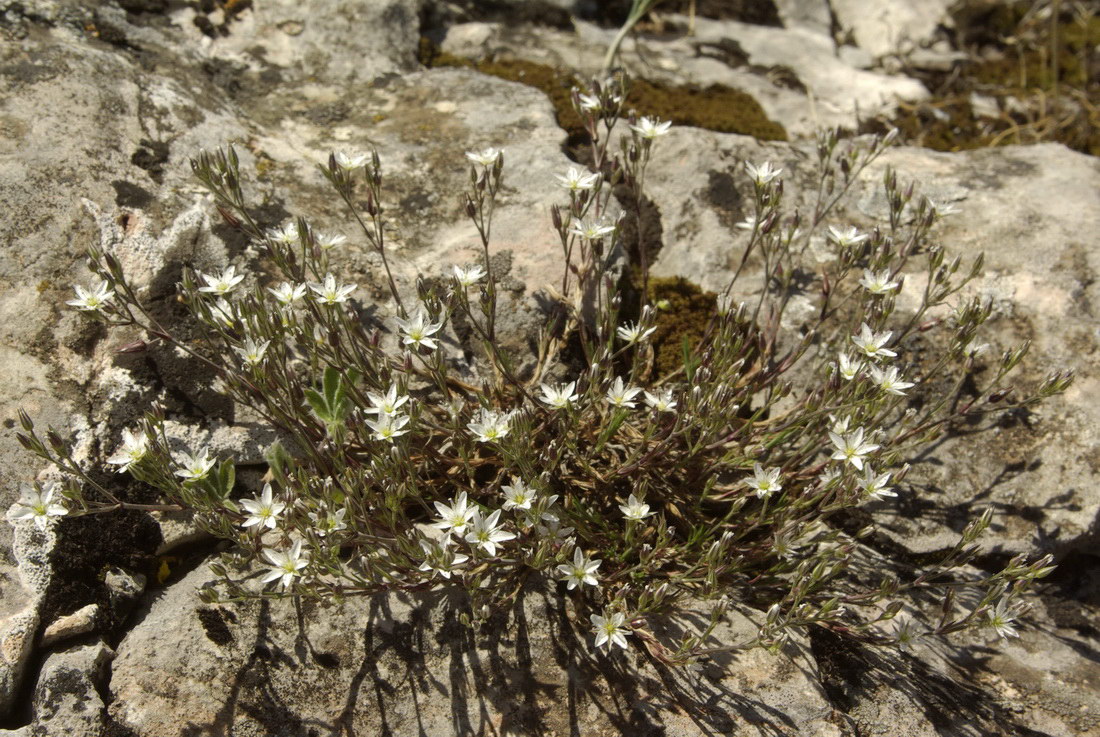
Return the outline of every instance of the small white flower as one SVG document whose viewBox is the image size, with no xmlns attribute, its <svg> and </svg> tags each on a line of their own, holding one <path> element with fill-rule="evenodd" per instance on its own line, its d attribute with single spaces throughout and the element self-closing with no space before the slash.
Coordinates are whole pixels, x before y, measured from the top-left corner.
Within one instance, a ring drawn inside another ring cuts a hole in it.
<svg viewBox="0 0 1100 737">
<path fill-rule="evenodd" d="M 293 285 L 287 282 L 282 282 L 277 287 L 267 289 L 274 297 L 276 301 L 285 306 L 291 306 L 295 302 L 305 296 L 308 287 L 304 284 Z"/>
<path fill-rule="evenodd" d="M 598 95 L 579 94 L 579 103 L 582 110 L 590 112 L 598 112 L 602 110 L 602 104 Z"/>
<path fill-rule="evenodd" d="M 502 530 L 502 525 L 499 521 L 501 510 L 496 510 L 487 517 L 483 518 L 479 511 L 475 510 L 469 525 L 469 530 L 465 536 L 465 540 L 473 546 L 483 550 L 490 556 L 496 555 L 497 544 L 516 538 L 516 534 Z"/>
<path fill-rule="evenodd" d="M 869 269 L 865 271 L 859 283 L 869 292 L 874 295 L 885 295 L 895 290 L 900 286 L 900 282 L 896 281 L 891 281 L 891 274 L 889 268 L 876 273 Z"/>
<path fill-rule="evenodd" d="M 356 284 L 342 285 L 338 285 L 334 276 L 330 274 L 326 276 L 323 284 L 317 283 L 309 283 L 309 287 L 319 301 L 323 304 L 331 306 L 345 302 L 351 294 L 356 288 Z"/>
<path fill-rule="evenodd" d="M 855 227 L 850 226 L 845 229 L 838 228 L 837 226 L 829 226 L 827 233 L 827 238 L 839 247 L 845 248 L 857 245 L 867 240 L 869 236 L 866 234 L 861 234 Z"/>
<path fill-rule="evenodd" d="M 358 153 L 350 154 L 343 152 L 336 152 L 334 155 L 337 165 L 343 169 L 348 171 L 360 168 L 365 165 L 370 158 L 367 154 Z"/>
<path fill-rule="evenodd" d="M 257 526 L 262 529 L 264 527 L 275 529 L 277 525 L 279 515 L 286 509 L 286 503 L 274 501 L 270 482 L 265 484 L 260 497 L 251 499 L 242 499 L 240 503 L 250 515 L 242 525 L 242 527 L 248 527 Z"/>
<path fill-rule="evenodd" d="M 466 156 L 471 162 L 482 166 L 489 167 L 494 165 L 498 159 L 503 153 L 503 149 L 498 149 L 489 147 L 479 152 L 466 152 Z"/>
<path fill-rule="evenodd" d="M 937 219 L 945 217 L 949 215 L 957 214 L 961 211 L 957 206 L 951 203 L 938 204 L 926 197 L 929 209 L 934 213 Z"/>
<path fill-rule="evenodd" d="M 73 289 L 78 297 L 65 303 L 83 311 L 100 311 L 114 296 L 114 291 L 108 288 L 108 282 L 104 280 L 90 291 L 79 285 L 75 285 Z"/>
<path fill-rule="evenodd" d="M 404 334 L 403 344 L 418 347 L 424 347 L 432 351 L 437 348 L 437 340 L 431 337 L 442 328 L 442 322 L 436 323 L 430 322 L 425 311 L 421 306 L 414 316 L 408 319 L 395 318 L 399 327 Z"/>
<path fill-rule="evenodd" d="M 577 398 L 575 393 L 576 381 L 565 384 L 561 384 L 553 386 L 545 384 L 540 384 L 540 389 L 543 395 L 542 401 L 554 409 L 563 409 L 568 407 Z"/>
<path fill-rule="evenodd" d="M 612 405 L 618 407 L 635 408 L 635 403 L 633 400 L 636 395 L 643 391 L 639 388 L 629 387 L 625 386 L 622 377 L 617 377 L 608 390 L 606 396 L 606 401 Z"/>
<path fill-rule="evenodd" d="M 511 413 L 498 413 L 490 410 L 482 409 L 479 414 L 478 419 L 467 424 L 468 429 L 476 437 L 479 442 L 490 442 L 502 440 L 508 433 L 510 428 Z"/>
<path fill-rule="evenodd" d="M 863 361 L 859 359 L 852 359 L 847 353 L 840 353 L 838 359 L 838 372 L 841 378 L 847 381 L 853 380 L 863 368 Z"/>
<path fill-rule="evenodd" d="M 574 533 L 574 528 L 570 527 L 563 527 L 557 517 L 548 513 L 541 516 L 541 520 L 543 524 L 538 524 L 536 528 L 539 537 L 548 539 L 555 543 L 562 544 Z M 540 520 L 529 520 L 529 524 L 540 521 Z"/>
<path fill-rule="evenodd" d="M 629 323 L 618 327 L 616 332 L 620 339 L 630 344 L 644 340 L 654 333 L 656 328 L 643 328 L 641 324 L 633 323 Z"/>
<path fill-rule="evenodd" d="M 746 161 L 744 165 L 747 172 L 752 180 L 759 186 L 763 186 L 768 184 L 781 175 L 783 170 L 773 168 L 770 162 L 765 161 L 762 165 L 757 166 L 750 162 Z"/>
<path fill-rule="evenodd" d="M 902 615 L 895 620 L 895 635 L 897 646 L 900 651 L 910 653 L 913 645 L 920 636 L 919 634 L 913 631 L 914 626 L 914 622 L 910 617 Z"/>
<path fill-rule="evenodd" d="M 340 234 L 332 234 L 316 233 L 314 236 L 314 241 L 321 250 L 327 251 L 337 247 L 343 244 L 347 241 L 347 236 Z"/>
<path fill-rule="evenodd" d="M 882 369 L 877 366 L 872 366 L 870 370 L 873 380 L 884 392 L 895 395 L 904 396 L 904 390 L 914 386 L 914 383 L 901 380 L 895 367 L 890 367 L 886 369 Z"/>
<path fill-rule="evenodd" d="M 461 537 L 465 532 L 470 521 L 477 512 L 477 508 L 468 506 L 466 492 L 461 492 L 457 498 L 453 499 L 451 505 L 446 505 L 441 502 L 433 502 L 441 519 L 431 525 L 447 534 L 452 533 Z"/>
<path fill-rule="evenodd" d="M 661 122 L 656 119 L 646 117 L 642 117 L 637 126 L 630 126 L 631 130 L 637 133 L 644 139 L 652 140 L 665 135 L 669 132 L 672 123 L 668 121 Z"/>
<path fill-rule="evenodd" d="M 595 173 L 583 173 L 576 168 L 571 166 L 565 175 L 555 175 L 559 182 L 560 186 L 572 192 L 580 190 L 589 190 L 593 188 L 599 178 L 599 174 Z"/>
<path fill-rule="evenodd" d="M 753 489 L 758 498 L 765 498 L 771 494 L 782 490 L 782 486 L 779 480 L 781 473 L 781 468 L 765 468 L 758 462 L 754 464 L 754 478 L 744 480 L 744 484 Z"/>
<path fill-rule="evenodd" d="M 277 243 L 290 246 L 299 243 L 299 236 L 297 224 L 292 221 L 285 224 L 280 228 L 269 230 L 267 233 L 268 238 Z"/>
<path fill-rule="evenodd" d="M 320 537 L 324 537 L 331 533 L 346 529 L 347 525 L 345 521 L 347 510 L 341 506 L 334 514 L 329 514 L 322 512 L 309 512 L 308 516 L 312 523 L 316 534 Z"/>
<path fill-rule="evenodd" d="M 250 337 L 245 340 L 244 346 L 235 346 L 234 349 L 246 364 L 250 366 L 258 366 L 263 360 L 270 341 L 264 341 L 258 344 Z"/>
<path fill-rule="evenodd" d="M 479 281 L 487 275 L 480 265 L 461 267 L 455 265 L 453 268 L 454 275 L 460 285 L 467 288 L 476 285 Z"/>
<path fill-rule="evenodd" d="M 863 470 L 863 476 L 857 482 L 858 486 L 868 496 L 875 499 L 881 499 L 887 497 L 896 497 L 897 493 L 887 486 L 892 473 L 888 472 L 881 474 L 876 474 L 872 467 L 868 464 Z"/>
<path fill-rule="evenodd" d="M 650 511 L 650 506 L 642 501 L 638 500 L 634 494 L 630 494 L 626 505 L 619 505 L 619 508 L 623 513 L 627 520 L 636 521 L 640 521 L 654 513 Z"/>
<path fill-rule="evenodd" d="M 53 501 L 56 485 L 50 485 L 44 492 L 39 488 L 26 489 L 16 503 L 17 507 L 10 515 L 11 520 L 19 520 L 32 519 L 39 529 L 44 529 L 49 523 L 50 518 L 67 515 L 68 511 L 63 505 Z"/>
<path fill-rule="evenodd" d="M 595 636 L 595 646 L 610 649 L 612 645 L 616 645 L 625 650 L 628 646 L 625 636 L 631 633 L 629 628 L 625 627 L 625 615 L 619 611 L 608 617 L 592 614 L 590 618 Z"/>
<path fill-rule="evenodd" d="M 896 352 L 883 347 L 893 335 L 892 331 L 874 334 L 868 324 L 862 323 L 860 335 L 851 337 L 853 344 L 869 357 L 875 359 L 883 357 L 896 357 Z"/>
<path fill-rule="evenodd" d="M 841 435 L 834 432 L 829 433 L 830 438 L 836 450 L 830 458 L 851 463 L 858 471 L 863 469 L 863 457 L 876 450 L 881 446 L 864 442 L 864 428 L 858 428 L 852 432 Z"/>
<path fill-rule="evenodd" d="M 177 461 L 180 467 L 173 474 L 187 481 L 199 480 L 205 477 L 210 471 L 216 463 L 216 459 L 210 458 L 207 452 L 205 450 L 201 456 L 183 453 Z"/>
<path fill-rule="evenodd" d="M 1027 609 L 1023 605 L 1012 603 L 1006 597 L 999 600 L 994 608 L 987 612 L 987 626 L 993 628 L 999 636 L 1006 639 L 1010 637 L 1019 637 L 1014 622 Z"/>
<path fill-rule="evenodd" d="M 658 395 L 651 394 L 648 390 L 644 392 L 644 397 L 645 401 L 650 407 L 659 412 L 665 412 L 674 410 L 678 404 L 673 398 L 673 393 L 672 389 L 667 389 Z"/>
<path fill-rule="evenodd" d="M 614 232 L 616 226 L 606 224 L 600 221 L 592 221 L 586 222 L 582 220 L 578 220 L 570 230 L 571 233 L 586 240 L 592 241 L 600 239 Z"/>
<path fill-rule="evenodd" d="M 122 431 L 123 443 L 116 451 L 117 452 L 106 460 L 110 464 L 120 466 L 118 472 L 128 471 L 130 467 L 140 461 L 145 455 L 148 449 L 148 440 L 144 432 L 131 433 L 127 428 Z"/>
<path fill-rule="evenodd" d="M 210 313 L 213 321 L 225 327 L 233 327 L 235 320 L 235 315 L 233 306 L 223 298 L 219 297 L 215 303 L 210 306 Z"/>
<path fill-rule="evenodd" d="M 366 423 L 369 428 L 374 431 L 373 438 L 380 441 L 392 441 L 396 438 L 410 431 L 403 428 L 409 423 L 409 417 L 404 415 L 383 415 L 379 416 L 377 421 L 366 420 Z"/>
<path fill-rule="evenodd" d="M 503 506 L 505 510 L 519 509 L 520 510 L 530 510 L 532 505 L 537 500 L 537 494 L 520 479 L 513 477 L 511 485 L 504 485 L 501 490 L 505 500 Z"/>
<path fill-rule="evenodd" d="M 199 271 L 199 275 L 207 285 L 198 289 L 199 292 L 221 295 L 225 295 L 229 293 L 244 279 L 244 275 L 236 275 L 234 266 L 230 265 L 222 273 L 215 275 L 210 275 Z"/>
<path fill-rule="evenodd" d="M 270 569 L 261 579 L 262 584 L 278 580 L 284 589 L 289 588 L 301 570 L 309 564 L 309 552 L 303 553 L 302 548 L 303 541 L 300 539 L 295 541 L 290 550 L 286 552 L 269 548 L 263 549 L 263 554 L 271 564 Z"/>
<path fill-rule="evenodd" d="M 385 396 L 380 395 L 368 392 L 368 399 L 372 402 L 373 406 L 364 410 L 367 414 L 375 414 L 381 416 L 392 416 L 397 414 L 397 410 L 405 404 L 409 398 L 407 395 L 398 396 L 398 388 L 396 384 L 392 384 L 389 388 Z"/>
<path fill-rule="evenodd" d="M 589 585 L 598 587 L 599 583 L 595 573 L 601 564 L 603 560 L 593 560 L 584 555 L 579 546 L 574 548 L 572 564 L 560 564 L 557 569 L 567 583 L 568 590 L 572 590 L 578 586 Z"/>
<path fill-rule="evenodd" d="M 469 560 L 469 556 L 459 553 L 447 546 L 434 545 L 422 539 L 421 546 L 426 556 L 425 561 L 419 566 L 419 570 L 424 572 L 431 571 L 449 580 L 456 568 Z"/>
</svg>

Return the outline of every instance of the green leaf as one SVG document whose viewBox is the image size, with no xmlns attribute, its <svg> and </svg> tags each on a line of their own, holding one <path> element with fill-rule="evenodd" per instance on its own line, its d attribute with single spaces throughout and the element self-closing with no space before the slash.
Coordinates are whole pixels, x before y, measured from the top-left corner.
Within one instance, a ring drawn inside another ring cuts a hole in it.
<svg viewBox="0 0 1100 737">
<path fill-rule="evenodd" d="M 329 366 L 325 370 L 323 378 L 323 391 L 327 407 L 330 411 L 337 406 L 342 395 L 342 380 L 339 371 L 333 367 Z"/>
<path fill-rule="evenodd" d="M 264 456 L 268 463 L 275 479 L 283 487 L 287 486 L 287 475 L 288 469 L 292 466 L 293 460 L 290 455 L 280 441 L 276 440 L 268 449 L 265 453 Z"/>
<path fill-rule="evenodd" d="M 330 423 L 334 419 L 324 396 L 312 389 L 305 389 L 304 394 L 307 402 L 310 406 L 316 416 L 324 423 Z"/>
<path fill-rule="evenodd" d="M 235 484 L 235 466 L 232 459 L 227 459 L 221 463 L 217 473 L 219 491 L 222 498 L 228 497 L 232 491 Z"/>
</svg>

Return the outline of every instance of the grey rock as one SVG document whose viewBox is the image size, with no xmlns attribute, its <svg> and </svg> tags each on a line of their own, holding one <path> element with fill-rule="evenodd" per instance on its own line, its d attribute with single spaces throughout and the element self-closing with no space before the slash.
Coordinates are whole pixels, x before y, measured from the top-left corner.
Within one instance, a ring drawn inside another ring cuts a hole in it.
<svg viewBox="0 0 1100 737">
<path fill-rule="evenodd" d="M 139 573 L 133 573 L 117 568 L 112 568 L 105 574 L 104 583 L 108 593 L 111 614 L 115 621 L 124 621 L 145 590 L 146 584 L 146 577 Z"/>
<path fill-rule="evenodd" d="M 905 51 L 905 44 L 922 45 L 931 41 L 934 33 L 939 25 L 947 22 L 947 12 L 951 4 L 950 0 L 929 0 L 918 3 L 912 3 L 901 0 L 830 0 L 830 6 L 842 30 L 850 32 L 856 44 L 876 57 L 880 57 Z"/>
<path fill-rule="evenodd" d="M 40 530 L 31 522 L 20 522 L 15 526 L 13 553 L 15 567 L 5 574 L 0 621 L 0 715 L 16 706 L 15 701 L 26 670 L 41 619 L 41 609 L 46 590 L 52 579 L 49 559 L 58 539 L 52 525 Z"/>
<path fill-rule="evenodd" d="M 79 735 L 83 737 L 98 737 L 105 734 L 106 708 L 99 691 L 105 684 L 107 670 L 114 653 L 106 644 L 99 642 L 92 645 L 79 646 L 50 656 L 44 663 L 34 694 L 33 703 L 33 720 L 28 732 L 35 737 L 46 737 L 50 735 Z"/>
<path fill-rule="evenodd" d="M 832 32 L 832 21 L 830 8 L 828 0 L 775 0 L 775 5 L 784 28 L 798 28 L 814 32 L 831 38 Z"/>
<path fill-rule="evenodd" d="M 49 648 L 63 641 L 89 632 L 94 629 L 99 612 L 99 606 L 93 603 L 85 606 L 70 614 L 59 617 L 49 624 L 44 630 L 39 645 L 44 648 Z"/>
</svg>

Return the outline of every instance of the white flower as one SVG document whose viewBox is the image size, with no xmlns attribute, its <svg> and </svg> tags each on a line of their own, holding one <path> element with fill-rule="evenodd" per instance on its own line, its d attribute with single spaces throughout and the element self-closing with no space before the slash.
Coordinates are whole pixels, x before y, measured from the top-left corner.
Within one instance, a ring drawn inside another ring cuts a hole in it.
<svg viewBox="0 0 1100 737">
<path fill-rule="evenodd" d="M 895 622 L 895 635 L 898 649 L 903 652 L 912 652 L 912 646 L 921 635 L 913 631 L 914 622 L 910 617 L 902 615 Z"/>
<path fill-rule="evenodd" d="M 567 582 L 567 590 L 572 590 L 578 586 L 588 585 L 599 586 L 595 572 L 601 564 L 603 560 L 592 560 L 586 557 L 579 547 L 575 547 L 572 563 L 559 565 L 557 569 Z"/>
<path fill-rule="evenodd" d="M 600 221 L 594 221 L 586 222 L 582 220 L 578 220 L 570 230 L 571 233 L 584 239 L 590 241 L 597 240 L 615 231 L 615 226 L 606 224 Z"/>
<path fill-rule="evenodd" d="M 754 464 L 754 478 L 744 480 L 744 484 L 753 489 L 758 498 L 765 498 L 772 493 L 782 490 L 782 486 L 779 482 L 781 472 L 781 468 L 770 468 L 766 469 L 758 462 Z"/>
<path fill-rule="evenodd" d="M 467 288 L 475 285 L 487 275 L 480 265 L 461 267 L 455 265 L 453 268 L 454 275 L 460 285 Z"/>
<path fill-rule="evenodd" d="M 344 520 L 347 510 L 341 507 L 333 514 L 314 512 L 309 512 L 308 516 L 314 526 L 314 530 L 319 537 L 324 537 L 330 533 L 346 529 L 347 525 Z"/>
<path fill-rule="evenodd" d="M 367 413 L 382 416 L 393 416 L 397 414 L 397 410 L 401 407 L 408 401 L 409 397 L 405 395 L 398 397 L 398 388 L 396 384 L 392 384 L 389 388 L 385 396 L 380 395 L 368 392 L 368 399 L 372 402 L 373 406 L 364 410 Z"/>
<path fill-rule="evenodd" d="M 594 173 L 586 174 L 571 166 L 565 175 L 554 175 L 559 180 L 560 186 L 572 192 L 580 190 L 589 190 L 593 188 L 599 178 L 599 173 Z"/>
<path fill-rule="evenodd" d="M 623 649 L 627 649 L 626 635 L 630 634 L 630 629 L 625 626 L 625 615 L 619 611 L 608 617 L 592 614 L 590 618 L 596 638 L 594 643 L 597 648 L 606 646 L 609 651 L 612 645 L 617 645 Z"/>
<path fill-rule="evenodd" d="M 600 99 L 597 95 L 579 94 L 579 103 L 582 110 L 590 112 L 598 112 L 602 110 L 603 106 Z"/>
<path fill-rule="evenodd" d="M 114 291 L 108 288 L 108 282 L 104 280 L 90 291 L 79 285 L 75 285 L 74 288 L 77 298 L 66 302 L 67 305 L 75 307 L 83 311 L 99 311 L 114 297 Z"/>
<path fill-rule="evenodd" d="M 469 525 L 469 530 L 464 539 L 472 545 L 483 550 L 490 556 L 496 555 L 497 544 L 514 539 L 516 535 L 510 532 L 504 531 L 499 521 L 501 510 L 496 510 L 487 517 L 483 518 L 479 511 L 475 510 Z"/>
<path fill-rule="evenodd" d="M 669 132 L 672 123 L 668 121 L 663 122 L 647 117 L 642 117 L 637 126 L 630 126 L 631 130 L 637 133 L 644 139 L 652 140 L 658 137 L 665 135 Z"/>
<path fill-rule="evenodd" d="M 490 410 L 482 409 L 479 414 L 478 420 L 469 422 L 467 426 L 471 433 L 475 435 L 479 442 L 499 441 L 507 435 L 510 429 L 511 413 L 498 413 Z"/>
<path fill-rule="evenodd" d="M 441 502 L 433 502 L 441 519 L 431 525 L 445 533 L 461 536 L 465 533 L 468 524 L 472 518 L 478 511 L 476 507 L 469 507 L 467 503 L 467 492 L 461 492 L 457 498 L 453 499 L 451 505 L 446 505 Z"/>
<path fill-rule="evenodd" d="M 1000 599 L 994 608 L 987 612 L 988 621 L 986 625 L 993 628 L 999 636 L 1006 639 L 1010 637 L 1019 637 L 1014 622 L 1027 609 L 1023 605 L 1012 603 L 1011 604 L 1007 597 Z"/>
<path fill-rule="evenodd" d="M 862 323 L 860 335 L 851 337 L 852 343 L 869 357 L 876 359 L 883 357 L 895 357 L 897 353 L 882 346 L 888 342 L 892 335 L 892 331 L 877 334 L 872 332 L 871 328 L 866 323 Z"/>
<path fill-rule="evenodd" d="M 285 224 L 280 228 L 267 231 L 267 236 L 273 241 L 285 245 L 293 245 L 299 243 L 299 236 L 297 224 L 292 221 Z"/>
<path fill-rule="evenodd" d="M 852 432 L 841 435 L 830 431 L 829 436 L 836 449 L 831 458 L 837 460 L 849 462 L 858 470 L 863 470 L 863 456 L 876 450 L 881 446 L 864 442 L 864 428 L 858 428 Z"/>
<path fill-rule="evenodd" d="M 768 184 L 781 175 L 783 170 L 773 168 L 770 162 L 765 161 L 762 165 L 757 166 L 750 162 L 746 161 L 744 165 L 747 172 L 757 186 L 763 186 Z"/>
<path fill-rule="evenodd" d="M 511 485 L 506 485 L 502 486 L 502 494 L 505 499 L 503 507 L 506 510 L 518 509 L 523 510 L 530 510 L 532 505 L 537 497 L 536 493 L 521 480 L 513 476 Z"/>
<path fill-rule="evenodd" d="M 230 303 L 223 298 L 218 298 L 216 302 L 210 306 L 210 314 L 213 321 L 225 327 L 233 327 L 235 320 L 234 308 Z"/>
<path fill-rule="evenodd" d="M 926 198 L 929 209 L 933 212 L 936 218 L 942 218 L 950 215 L 959 213 L 961 210 L 955 205 L 951 203 L 937 204 L 933 200 Z"/>
<path fill-rule="evenodd" d="M 355 290 L 356 284 L 342 285 L 338 285 L 334 276 L 330 274 L 326 276 L 323 284 L 317 283 L 309 283 L 309 287 L 319 301 L 323 304 L 332 306 L 346 301 L 351 293 Z"/>
<path fill-rule="evenodd" d="M 283 588 L 289 588 L 301 570 L 309 564 L 309 554 L 302 551 L 303 540 L 296 540 L 288 552 L 267 548 L 263 549 L 263 554 L 271 564 L 270 569 L 261 579 L 261 583 L 267 583 L 278 579 Z"/>
<path fill-rule="evenodd" d="M 377 421 L 366 420 L 366 425 L 374 431 L 373 438 L 380 441 L 384 440 L 392 442 L 396 438 L 410 431 L 403 429 L 409 422 L 409 417 L 404 415 L 383 415 L 379 416 Z"/>
<path fill-rule="evenodd" d="M 69 511 L 62 505 L 53 501 L 56 485 L 52 485 L 43 492 L 39 487 L 25 490 L 16 504 L 18 508 L 9 515 L 12 520 L 32 519 L 39 529 L 43 529 L 48 525 L 50 517 L 64 516 Z"/>
<path fill-rule="evenodd" d="M 838 359 L 838 373 L 844 380 L 849 381 L 853 380 L 863 368 L 863 361 L 858 359 L 852 359 L 847 353 L 840 353 Z"/>
<path fill-rule="evenodd" d="M 621 339 L 630 344 L 644 340 L 655 332 L 655 327 L 643 328 L 640 324 L 632 323 L 628 323 L 617 328 L 617 334 Z"/>
<path fill-rule="evenodd" d="M 407 320 L 396 317 L 396 322 L 404 335 L 403 344 L 418 347 L 424 347 L 432 351 L 437 348 L 437 340 L 430 337 L 440 330 L 443 322 L 431 323 L 424 309 L 420 307 L 415 315 Z"/>
<path fill-rule="evenodd" d="M 841 229 L 836 226 L 829 226 L 827 233 L 827 238 L 838 246 L 843 247 L 848 247 L 858 245 L 870 237 L 866 234 L 862 234 L 854 227 L 850 226 L 845 229 Z"/>
<path fill-rule="evenodd" d="M 270 529 L 276 529 L 278 517 L 286 508 L 286 503 L 274 501 L 270 483 L 265 483 L 260 498 L 242 499 L 240 503 L 250 515 L 242 525 L 242 527 L 258 526 L 261 528 L 266 527 Z"/>
<path fill-rule="evenodd" d="M 876 295 L 884 295 L 893 291 L 899 287 L 900 282 L 896 281 L 891 281 L 891 274 L 889 268 L 876 273 L 869 269 L 865 271 L 859 283 L 870 293 Z"/>
<path fill-rule="evenodd" d="M 300 299 L 306 294 L 307 286 L 304 284 L 293 285 L 287 282 L 282 282 L 276 287 L 267 289 L 281 305 L 289 306 Z"/>
<path fill-rule="evenodd" d="M 667 389 L 657 396 L 647 391 L 644 392 L 644 397 L 647 404 L 652 408 L 659 412 L 663 412 L 670 411 L 676 408 L 677 403 L 673 398 L 673 393 L 672 389 Z"/>
<path fill-rule="evenodd" d="M 642 501 L 638 500 L 634 494 L 630 494 L 626 505 L 619 505 L 619 508 L 623 513 L 627 520 L 636 521 L 640 521 L 654 513 L 650 511 L 650 507 Z"/>
<path fill-rule="evenodd" d="M 247 365 L 254 366 L 259 365 L 263 360 L 270 341 L 264 341 L 258 344 L 250 337 L 245 340 L 243 346 L 233 348 Z"/>
<path fill-rule="evenodd" d="M 120 466 L 118 472 L 128 471 L 132 465 L 140 461 L 145 455 L 148 449 L 148 440 L 144 432 L 131 433 L 127 428 L 122 431 L 123 442 L 114 455 L 106 459 L 109 464 Z"/>
<path fill-rule="evenodd" d="M 563 409 L 568 407 L 577 398 L 575 393 L 576 381 L 567 384 L 563 384 L 552 386 L 545 384 L 540 384 L 540 389 L 543 395 L 542 401 L 554 409 Z"/>
<path fill-rule="evenodd" d="M 884 392 L 895 395 L 904 396 L 904 390 L 914 386 L 914 383 L 904 381 L 899 378 L 898 371 L 894 366 L 887 369 L 882 369 L 877 366 L 872 366 L 870 370 L 873 380 Z"/>
<path fill-rule="evenodd" d="M 434 545 L 426 541 L 422 540 L 420 544 L 426 556 L 426 560 L 418 567 L 420 571 L 431 571 L 449 580 L 456 567 L 468 561 L 469 556 L 456 552 L 452 547 Z"/>
<path fill-rule="evenodd" d="M 606 396 L 606 401 L 612 405 L 618 407 L 622 407 L 635 408 L 635 403 L 632 399 L 642 391 L 640 388 L 626 387 L 621 377 L 617 377 L 612 385 L 608 390 Z"/>
<path fill-rule="evenodd" d="M 356 153 L 352 154 L 337 151 L 334 155 L 337 165 L 343 169 L 350 171 L 364 166 L 370 158 L 367 154 Z"/>
<path fill-rule="evenodd" d="M 318 247 L 325 251 L 330 250 L 347 242 L 347 236 L 340 234 L 334 234 L 332 235 L 320 233 L 314 234 L 314 240 Z"/>
<path fill-rule="evenodd" d="M 555 516 L 549 513 L 542 515 L 543 524 L 537 524 L 536 531 L 540 537 L 548 539 L 556 543 L 563 543 L 573 534 L 574 528 L 561 526 L 560 520 Z"/>
<path fill-rule="evenodd" d="M 863 476 L 856 482 L 866 495 L 875 499 L 881 499 L 887 497 L 896 497 L 897 493 L 887 486 L 892 473 L 888 472 L 881 474 L 876 474 L 869 464 L 863 469 Z"/>
<path fill-rule="evenodd" d="M 198 289 L 199 292 L 225 295 L 229 293 L 244 279 L 244 275 L 236 275 L 234 266 L 230 265 L 221 274 L 211 275 L 199 271 L 199 275 L 207 285 Z"/>
<path fill-rule="evenodd" d="M 503 154 L 503 150 L 489 147 L 479 152 L 466 152 L 466 157 L 472 162 L 487 167 L 493 166 L 501 155 Z"/>
<path fill-rule="evenodd" d="M 176 476 L 180 477 L 186 481 L 192 481 L 204 478 L 210 471 L 216 463 L 216 459 L 210 458 L 207 452 L 205 450 L 201 456 L 183 453 L 177 461 L 180 466 L 174 473 Z"/>
</svg>

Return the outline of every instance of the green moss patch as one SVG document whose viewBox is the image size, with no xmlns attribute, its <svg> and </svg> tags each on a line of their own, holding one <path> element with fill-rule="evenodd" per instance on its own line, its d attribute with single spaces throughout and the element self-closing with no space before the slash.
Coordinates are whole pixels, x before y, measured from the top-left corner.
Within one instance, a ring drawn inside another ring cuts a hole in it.
<svg viewBox="0 0 1100 737">
<path fill-rule="evenodd" d="M 658 306 L 656 329 L 650 340 L 655 353 L 653 373 L 654 378 L 665 376 L 683 366 L 684 340 L 692 348 L 698 344 L 716 310 L 717 295 L 703 290 L 695 284 L 681 277 L 651 278 L 649 282 L 650 303 Z"/>
</svg>

